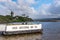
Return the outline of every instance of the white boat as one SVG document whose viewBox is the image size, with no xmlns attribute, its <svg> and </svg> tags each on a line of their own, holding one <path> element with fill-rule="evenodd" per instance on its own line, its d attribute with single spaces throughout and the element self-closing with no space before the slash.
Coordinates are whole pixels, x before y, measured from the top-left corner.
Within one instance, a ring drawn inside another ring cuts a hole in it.
<svg viewBox="0 0 60 40">
<path fill-rule="evenodd" d="M 12 34 L 17 34 L 26 33 L 30 33 L 41 32 L 42 30 L 42 24 L 28 24 L 24 23 L 26 24 L 23 23 L 21 24 L 0 24 L 0 33 L 5 35 L 9 34 L 7 35 Z"/>
</svg>

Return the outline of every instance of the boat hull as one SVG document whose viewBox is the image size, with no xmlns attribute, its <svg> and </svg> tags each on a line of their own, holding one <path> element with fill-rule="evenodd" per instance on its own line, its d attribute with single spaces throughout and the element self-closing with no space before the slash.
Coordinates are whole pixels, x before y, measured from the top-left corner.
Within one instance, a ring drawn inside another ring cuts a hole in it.
<svg viewBox="0 0 60 40">
<path fill-rule="evenodd" d="M 15 24 L 17 25 L 0 25 L 0 30 L 1 34 L 5 35 L 18 34 L 30 33 L 41 32 L 42 32 L 42 24 L 38 24 L 28 25 L 19 25 Z"/>
<path fill-rule="evenodd" d="M 10 31 L 6 32 L 3 32 L 3 35 L 8 35 L 17 34 L 21 34 L 30 33 L 34 33 L 38 32 L 42 33 L 42 29 L 38 29 L 36 30 L 31 30 L 19 31 L 12 31 L 8 32 Z"/>
</svg>

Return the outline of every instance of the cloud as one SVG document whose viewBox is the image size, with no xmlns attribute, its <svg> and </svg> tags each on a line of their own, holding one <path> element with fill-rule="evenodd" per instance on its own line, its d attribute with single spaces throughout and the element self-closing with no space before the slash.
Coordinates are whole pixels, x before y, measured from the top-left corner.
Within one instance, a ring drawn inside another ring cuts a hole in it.
<svg viewBox="0 0 60 40">
<path fill-rule="evenodd" d="M 57 1 L 54 1 L 53 5 L 50 6 L 49 11 L 51 13 L 55 15 L 59 15 L 60 13 L 60 0 L 55 0 Z"/>
<path fill-rule="evenodd" d="M 48 8 L 52 5 L 50 4 L 42 4 L 42 5 L 39 9 L 39 13 L 42 13 L 39 15 L 52 15 L 48 12 Z"/>
<path fill-rule="evenodd" d="M 34 0 L 25 0 L 27 3 L 31 4 L 35 4 L 37 2 Z"/>
<path fill-rule="evenodd" d="M 8 0 L 0 0 L 0 2 L 4 2 Z"/>
<path fill-rule="evenodd" d="M 0 1 L 0 6 L 2 6 L 2 8 L 0 8 L 0 13 L 2 15 L 10 14 L 11 11 L 13 11 L 14 12 L 14 16 L 16 16 L 16 15 L 22 15 L 23 14 L 29 15 L 32 18 L 33 16 L 30 15 L 34 15 L 36 13 L 36 10 L 33 7 L 30 7 L 30 3 L 28 2 L 28 0 L 26 0 L 26 2 L 24 0 L 17 0 L 17 3 L 15 1 L 12 1 L 12 0 L 2 0 Z M 31 0 L 32 3 L 34 3 L 34 1 Z M 29 3 L 29 6 L 28 3 Z M 3 11 L 5 11 L 3 12 Z M 26 2 L 27 2 L 27 3 Z"/>
<path fill-rule="evenodd" d="M 7 9 L 7 8 L 2 5 L 0 5 L 0 15 L 7 15 L 5 14 L 9 15 L 7 14 L 11 12 Z"/>
<path fill-rule="evenodd" d="M 37 17 L 38 19 L 43 18 L 56 18 L 60 17 L 60 0 L 54 0 L 53 3 L 47 4 L 42 4 L 39 9 L 39 13 L 37 14 L 38 16 Z"/>
<path fill-rule="evenodd" d="M 60 16 L 60 1 L 58 0 L 54 0 L 54 2 L 52 3 L 46 3 L 45 5 L 43 2 L 41 6 L 40 4 L 40 6 L 37 11 L 33 6 L 31 8 L 31 5 L 37 5 L 37 3 L 41 0 L 18 0 L 14 1 L 10 0 L 0 0 L 0 14 L 3 15 L 10 14 L 11 11 L 15 12 L 14 13 L 14 17 L 16 15 L 20 15 L 24 14 L 29 15 L 29 17 L 34 19 L 47 18 L 56 18 Z"/>
</svg>

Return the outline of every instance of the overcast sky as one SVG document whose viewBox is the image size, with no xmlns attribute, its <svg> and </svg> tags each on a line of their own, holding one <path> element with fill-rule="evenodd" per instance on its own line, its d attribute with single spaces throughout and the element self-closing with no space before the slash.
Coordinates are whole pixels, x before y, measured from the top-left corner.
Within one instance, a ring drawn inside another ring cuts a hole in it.
<svg viewBox="0 0 60 40">
<path fill-rule="evenodd" d="M 60 0 L 0 0 L 0 15 L 9 15 L 12 10 L 14 12 L 14 16 L 19 15 L 25 14 L 30 16 L 28 17 L 35 19 L 48 18 L 56 18 L 60 17 Z"/>
</svg>

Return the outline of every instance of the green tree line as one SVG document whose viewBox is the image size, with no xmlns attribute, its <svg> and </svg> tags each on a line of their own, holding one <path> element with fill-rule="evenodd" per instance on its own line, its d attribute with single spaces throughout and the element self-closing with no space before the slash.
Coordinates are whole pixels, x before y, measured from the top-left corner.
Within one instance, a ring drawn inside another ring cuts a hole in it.
<svg viewBox="0 0 60 40">
<path fill-rule="evenodd" d="M 34 21 L 31 18 L 28 18 L 28 16 L 25 17 L 25 14 L 23 14 L 23 16 L 15 16 L 13 17 L 13 12 L 11 12 L 11 15 L 6 15 L 6 16 L 0 15 L 0 23 L 9 23 L 9 22 L 26 22 L 26 21 Z M 23 17 L 24 16 L 24 17 Z"/>
</svg>

